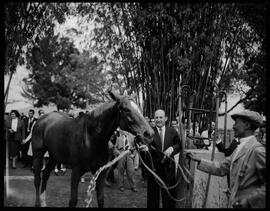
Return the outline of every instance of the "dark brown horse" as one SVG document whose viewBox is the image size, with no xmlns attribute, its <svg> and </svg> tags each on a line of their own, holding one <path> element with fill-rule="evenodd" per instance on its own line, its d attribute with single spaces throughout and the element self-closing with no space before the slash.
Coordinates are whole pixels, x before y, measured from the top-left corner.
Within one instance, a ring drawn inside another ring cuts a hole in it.
<svg viewBox="0 0 270 211">
<path fill-rule="evenodd" d="M 145 143 L 150 143 L 154 132 L 142 115 L 138 107 L 129 96 L 120 96 L 110 91 L 109 93 L 114 102 L 105 103 L 88 114 L 85 114 L 74 119 L 70 118 L 63 113 L 53 112 L 42 116 L 36 123 L 33 129 L 32 140 L 34 175 L 34 181 L 36 192 L 36 206 L 46 206 L 46 185 L 51 172 L 54 168 L 57 161 L 70 166 L 72 170 L 71 179 L 71 195 L 69 203 L 69 207 L 75 207 L 77 203 L 78 191 L 78 186 L 81 176 L 86 172 L 90 171 L 94 174 L 99 168 L 108 162 L 109 156 L 108 141 L 118 126 L 122 129 L 142 138 Z M 103 207 L 104 203 L 104 183 L 106 171 L 103 171 L 97 179 L 96 188 L 98 207 Z M 41 178 L 41 173 L 42 161 L 44 154 L 48 150 L 50 158 Z M 42 178 L 41 191 L 39 189 Z"/>
</svg>

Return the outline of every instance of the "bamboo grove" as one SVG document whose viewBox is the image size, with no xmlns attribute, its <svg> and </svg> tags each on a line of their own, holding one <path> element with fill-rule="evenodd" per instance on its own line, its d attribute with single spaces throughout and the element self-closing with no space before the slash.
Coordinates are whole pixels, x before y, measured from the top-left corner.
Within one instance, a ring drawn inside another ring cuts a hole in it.
<svg viewBox="0 0 270 211">
<path fill-rule="evenodd" d="M 219 3 L 207 4 L 203 3 L 191 4 L 165 3 L 102 3 L 92 5 L 96 12 L 96 20 L 103 25 L 95 31 L 95 40 L 103 45 L 103 54 L 108 56 L 108 49 L 112 49 L 114 70 L 125 76 L 126 88 L 131 92 L 135 92 L 139 103 L 144 102 L 143 108 L 144 114 L 151 117 L 155 109 L 164 108 L 170 120 L 175 118 L 178 112 L 179 86 L 189 85 L 194 94 L 188 93 L 183 90 L 182 96 L 183 108 L 190 107 L 215 110 L 215 87 L 228 93 L 236 89 L 235 81 L 244 78 L 248 75 L 245 64 L 249 59 L 251 55 L 257 55 L 260 50 L 262 39 L 248 24 L 242 17 L 240 13 L 239 5 Z M 79 7 L 82 12 L 86 8 Z M 256 51 L 253 46 L 258 46 Z"/>
</svg>

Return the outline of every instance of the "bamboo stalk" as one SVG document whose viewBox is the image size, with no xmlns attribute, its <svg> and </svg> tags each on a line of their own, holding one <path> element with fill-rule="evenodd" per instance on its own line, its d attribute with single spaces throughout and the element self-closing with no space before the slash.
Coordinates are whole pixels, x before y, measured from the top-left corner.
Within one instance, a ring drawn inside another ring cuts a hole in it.
<svg viewBox="0 0 270 211">
<path fill-rule="evenodd" d="M 216 119 L 215 130 L 215 134 L 213 138 L 213 145 L 211 157 L 211 161 L 215 160 L 214 159 L 215 153 L 216 141 L 217 135 L 216 135 L 218 132 L 218 119 L 219 103 L 219 92 L 217 88 L 216 99 Z M 205 196 L 203 203 L 202 208 L 205 208 L 206 206 L 208 196 L 209 192 L 209 187 L 211 178 L 211 174 L 208 174 L 208 178 L 206 187 Z"/>
</svg>

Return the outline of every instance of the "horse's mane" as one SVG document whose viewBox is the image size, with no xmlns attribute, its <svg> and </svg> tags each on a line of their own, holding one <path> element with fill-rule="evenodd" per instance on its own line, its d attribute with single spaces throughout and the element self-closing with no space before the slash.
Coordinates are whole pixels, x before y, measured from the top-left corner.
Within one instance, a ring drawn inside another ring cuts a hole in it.
<svg viewBox="0 0 270 211">
<path fill-rule="evenodd" d="M 98 133 L 100 133 L 103 127 L 102 125 L 107 124 L 106 120 L 102 120 L 103 115 L 106 115 L 106 112 L 108 115 L 108 112 L 112 112 L 115 106 L 113 106 L 117 103 L 114 101 L 109 101 L 111 102 L 107 102 L 99 106 L 90 112 L 88 113 L 84 113 L 75 118 L 79 124 L 83 123 L 84 130 L 89 131 L 91 131 L 92 135 Z"/>
<path fill-rule="evenodd" d="M 89 115 L 94 117 L 94 118 L 98 117 L 104 113 L 104 111 L 107 111 L 113 108 L 113 106 L 115 103 L 115 101 L 109 101 L 107 102 L 106 102 L 101 105 L 90 112 Z M 127 95 L 125 96 L 121 99 L 130 100 L 134 102 L 136 101 L 130 96 Z"/>
<path fill-rule="evenodd" d="M 112 106 L 116 103 L 114 101 L 111 101 L 104 103 L 93 110 L 88 114 L 90 116 L 95 119 L 96 118 L 100 117 L 105 111 L 109 111 L 114 107 Z"/>
<path fill-rule="evenodd" d="M 98 118 L 106 111 L 110 111 L 112 109 L 116 102 L 114 101 L 109 101 L 107 102 L 106 102 L 102 104 L 93 110 L 88 113 L 84 113 L 76 118 L 80 118 L 78 119 L 82 118 L 87 118 L 87 117 L 94 120 L 94 119 Z M 132 97 L 127 95 L 126 97 L 125 95 L 123 99 L 131 100 L 131 101 L 135 102 L 135 101 Z"/>
<path fill-rule="evenodd" d="M 115 102 L 114 101 L 111 101 L 104 103 L 88 113 L 84 113 L 76 117 L 77 120 L 86 119 L 92 120 L 91 121 L 94 126 L 95 124 L 95 120 L 104 114 L 105 111 L 110 111 L 112 109 Z"/>
</svg>

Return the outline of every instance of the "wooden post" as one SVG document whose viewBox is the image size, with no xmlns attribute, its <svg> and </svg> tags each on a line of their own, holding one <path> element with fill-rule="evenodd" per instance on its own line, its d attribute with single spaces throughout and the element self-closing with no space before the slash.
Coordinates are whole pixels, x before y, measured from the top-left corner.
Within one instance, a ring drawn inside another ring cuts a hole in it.
<svg viewBox="0 0 270 211">
<path fill-rule="evenodd" d="M 217 88 L 216 93 L 216 118 L 215 122 L 216 120 L 215 127 L 215 134 L 213 138 L 213 145 L 211 157 L 211 161 L 213 161 L 215 156 L 216 140 L 217 135 L 218 131 L 218 119 L 219 103 L 219 92 Z M 205 208 L 206 206 L 206 204 L 209 192 L 209 187 L 211 178 L 211 174 L 208 174 L 208 178 L 206 186 L 205 197 L 204 201 L 203 202 L 203 207 L 201 208 Z"/>
<path fill-rule="evenodd" d="M 182 111 L 181 92 L 182 92 L 181 87 L 181 76 L 180 74 L 179 83 L 179 93 L 178 97 L 179 101 L 178 105 L 179 117 L 178 121 L 179 123 L 179 129 L 181 145 L 181 150 L 180 150 L 178 163 L 180 166 L 184 166 L 185 164 L 185 159 L 183 153 L 185 148 L 186 136 L 185 138 L 182 122 Z M 178 185 L 175 189 L 175 194 L 177 199 L 184 198 L 188 197 L 187 196 L 187 187 L 186 189 L 187 184 L 181 175 L 181 172 L 177 171 L 176 179 L 179 179 L 177 178 L 181 177 L 180 181 Z M 184 199 L 184 200 L 180 202 L 176 202 L 175 208 L 185 208 L 186 206 L 186 199 Z"/>
<path fill-rule="evenodd" d="M 224 145 L 226 148 L 227 144 L 227 94 L 225 92 L 221 92 L 225 97 L 225 110 L 224 125 Z"/>
</svg>

